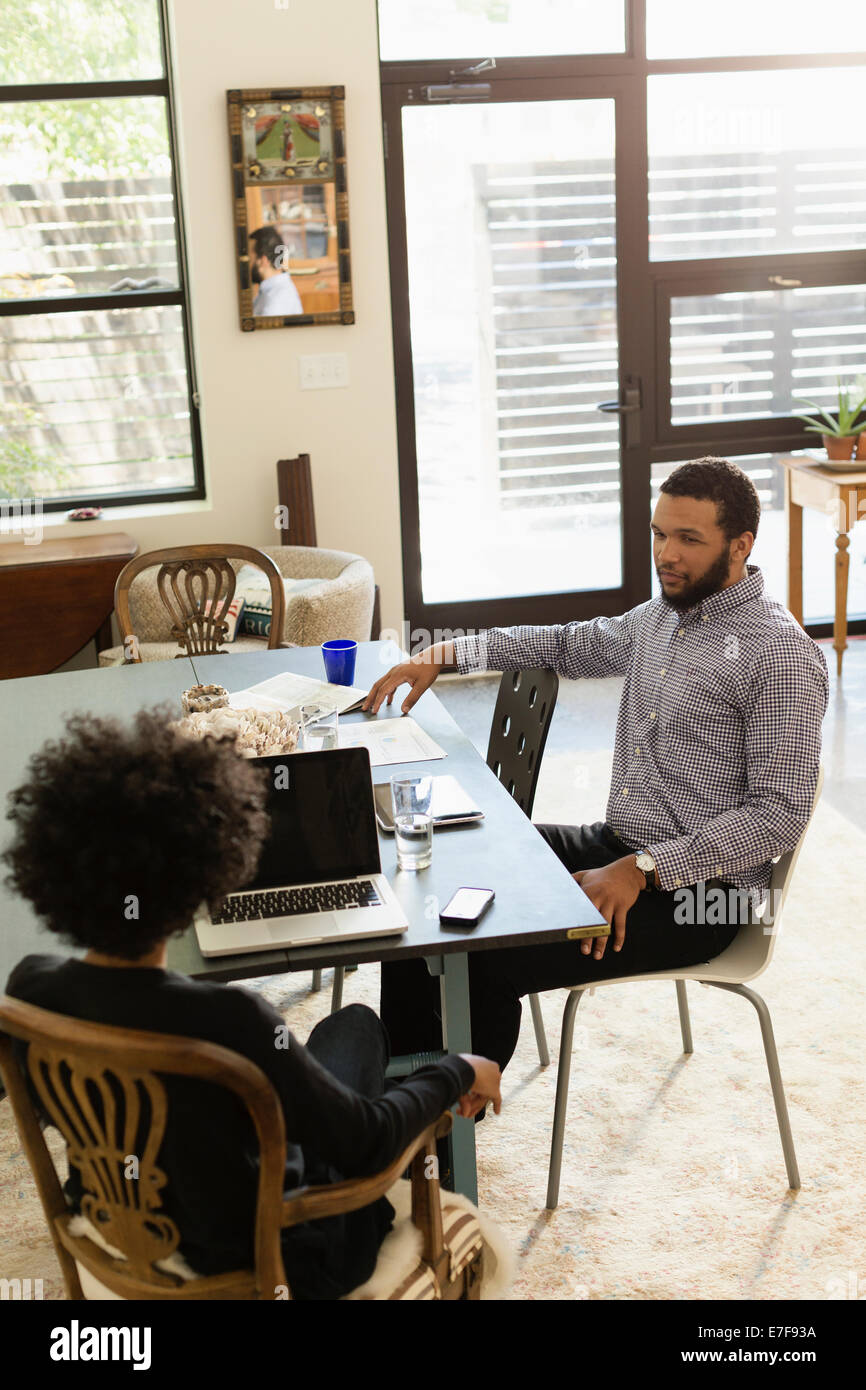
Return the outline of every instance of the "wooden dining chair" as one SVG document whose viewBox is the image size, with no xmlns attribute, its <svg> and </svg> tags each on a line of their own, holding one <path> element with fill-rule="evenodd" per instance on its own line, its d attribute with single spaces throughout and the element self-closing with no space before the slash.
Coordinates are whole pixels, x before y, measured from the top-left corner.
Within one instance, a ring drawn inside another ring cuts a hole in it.
<svg viewBox="0 0 866 1390">
<path fill-rule="evenodd" d="M 285 594 L 282 576 L 274 560 L 258 548 L 232 543 L 208 543 L 149 551 L 126 563 L 118 576 L 115 586 L 115 609 L 124 651 L 124 664 L 135 664 L 142 661 L 138 646 L 142 635 L 136 633 L 130 610 L 130 587 L 138 575 L 157 567 L 156 591 L 171 624 L 171 636 L 179 645 L 178 657 L 228 653 L 219 644 L 224 641 L 228 628 L 226 617 L 235 592 L 236 578 L 230 559 L 242 560 L 261 569 L 269 580 L 272 602 L 272 615 L 267 645 L 270 650 L 284 646 Z"/>
<path fill-rule="evenodd" d="M 137 1300 L 262 1300 L 291 1298 L 279 1240 L 283 1228 L 356 1210 L 384 1196 L 411 1163 L 412 1221 L 422 1235 L 418 1264 L 383 1298 L 479 1299 L 483 1246 L 478 1217 L 457 1206 L 443 1213 L 435 1161 L 435 1141 L 449 1132 L 453 1120 L 447 1111 L 381 1172 L 373 1176 L 283 1193 L 286 1138 L 281 1104 L 272 1083 L 252 1061 L 222 1046 L 189 1038 L 80 1021 L 0 995 L 0 1067 L 70 1299 L 83 1300 L 82 1273 L 110 1295 Z M 209 1276 L 197 1275 L 178 1256 L 181 1233 L 162 1207 L 172 1179 L 159 1165 L 161 1143 L 172 1118 L 164 1076 L 193 1078 L 229 1089 L 249 1114 L 257 1136 L 260 1156 L 252 1267 Z M 40 1109 L 65 1138 L 69 1161 L 80 1171 L 85 1192 L 80 1215 L 70 1212 L 41 1128 Z M 137 1144 L 138 1174 L 131 1180 L 128 1163 L 132 1143 Z M 27 1045 L 23 1060 L 14 1040 Z M 35 1105 L 27 1079 L 40 1099 Z M 91 1234 L 82 1233 L 82 1217 Z"/>
</svg>

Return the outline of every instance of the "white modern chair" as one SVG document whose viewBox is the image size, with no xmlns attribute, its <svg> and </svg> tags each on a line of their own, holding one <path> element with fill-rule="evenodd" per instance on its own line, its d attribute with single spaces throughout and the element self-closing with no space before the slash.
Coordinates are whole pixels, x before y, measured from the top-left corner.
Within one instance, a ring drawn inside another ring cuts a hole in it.
<svg viewBox="0 0 866 1390">
<path fill-rule="evenodd" d="M 758 1014 L 790 1189 L 799 1190 L 800 1179 L 769 1010 L 763 998 L 745 985 L 766 970 L 772 957 L 782 911 L 797 860 L 822 789 L 824 774 L 821 767 L 808 823 L 794 849 L 780 856 L 773 865 L 768 903 L 763 918 L 753 916 L 740 930 L 731 944 L 713 961 L 685 968 L 583 983 L 569 990 L 563 1016 L 546 1207 L 552 1211 L 558 1203 L 575 1015 L 583 993 L 604 986 L 656 980 L 675 980 L 684 1053 L 691 1054 L 693 1049 L 686 985 L 688 980 L 740 994 L 752 1003 Z"/>
</svg>

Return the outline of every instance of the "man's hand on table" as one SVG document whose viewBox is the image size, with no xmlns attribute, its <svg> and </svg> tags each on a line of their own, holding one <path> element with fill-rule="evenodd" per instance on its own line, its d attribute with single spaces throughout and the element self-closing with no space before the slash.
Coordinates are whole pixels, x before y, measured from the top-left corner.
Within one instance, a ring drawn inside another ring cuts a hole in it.
<svg viewBox="0 0 866 1390">
<path fill-rule="evenodd" d="M 392 705 L 394 692 L 403 684 L 409 684 L 411 689 L 403 701 L 401 712 L 405 714 L 410 710 L 420 697 L 434 682 L 444 667 L 453 665 L 453 645 L 449 642 L 444 642 L 425 649 L 406 661 L 394 666 L 372 686 L 361 706 L 363 712 L 377 713 L 383 701 L 387 696 L 387 705 Z"/>
<path fill-rule="evenodd" d="M 494 1112 L 498 1115 L 501 1110 L 501 1072 L 497 1063 L 487 1058 L 469 1054 L 459 1054 L 476 1071 L 472 1090 L 460 1097 L 457 1107 L 457 1114 L 464 1118 L 473 1118 L 489 1101 L 493 1103 Z"/>
<path fill-rule="evenodd" d="M 613 950 L 619 952 L 625 939 L 626 915 L 646 885 L 642 871 L 637 868 L 634 855 L 629 855 L 600 868 L 577 871 L 571 876 L 576 880 L 592 903 L 612 926 Z M 594 960 L 601 960 L 610 938 L 605 936 L 593 939 L 587 938 L 581 942 L 581 952 L 588 955 L 592 949 Z"/>
</svg>

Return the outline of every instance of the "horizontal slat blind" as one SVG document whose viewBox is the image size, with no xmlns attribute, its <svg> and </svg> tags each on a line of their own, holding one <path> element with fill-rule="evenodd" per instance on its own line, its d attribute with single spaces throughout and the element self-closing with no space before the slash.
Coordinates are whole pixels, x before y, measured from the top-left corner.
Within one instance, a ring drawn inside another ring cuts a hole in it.
<svg viewBox="0 0 866 1390">
<path fill-rule="evenodd" d="M 803 154 L 790 151 L 740 151 L 723 154 L 651 155 L 649 172 L 650 254 L 654 260 L 684 259 L 798 251 L 809 252 L 862 246 L 866 231 L 866 159 L 844 149 L 828 148 Z"/>
<path fill-rule="evenodd" d="M 0 190 L 0 286 L 6 295 L 81 293 L 108 293 L 124 278 L 139 280 L 157 278 L 165 288 L 178 286 L 175 222 L 170 179 L 125 177 L 102 180 L 61 181 L 47 180 L 29 184 L 11 184 Z"/>
<path fill-rule="evenodd" d="M 33 471 L 33 490 L 46 498 L 119 494 L 138 489 L 168 489 L 192 486 L 194 476 L 181 314 L 176 306 L 11 317 L 3 320 L 0 335 L 0 406 L 3 416 L 3 460 L 29 461 Z"/>
<path fill-rule="evenodd" d="M 572 163 L 537 164 L 516 175 L 513 165 L 488 165 L 479 173 L 489 247 L 496 378 L 499 495 L 504 508 L 538 507 L 568 510 L 591 503 L 619 505 L 618 423 L 616 417 L 598 413 L 597 403 L 617 396 L 616 266 L 614 173 L 610 160 L 586 160 Z"/>
</svg>

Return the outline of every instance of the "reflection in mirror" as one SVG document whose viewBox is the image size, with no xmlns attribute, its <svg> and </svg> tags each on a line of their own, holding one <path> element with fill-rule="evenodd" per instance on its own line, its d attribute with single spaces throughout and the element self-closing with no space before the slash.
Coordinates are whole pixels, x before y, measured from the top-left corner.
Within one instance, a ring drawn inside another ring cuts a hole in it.
<svg viewBox="0 0 866 1390">
<path fill-rule="evenodd" d="M 250 272 L 254 289 L 253 316 L 305 314 L 339 311 L 340 305 L 337 257 L 337 231 L 334 187 L 332 183 L 321 185 L 248 187 L 246 191 L 247 221 L 250 243 Z"/>
</svg>

